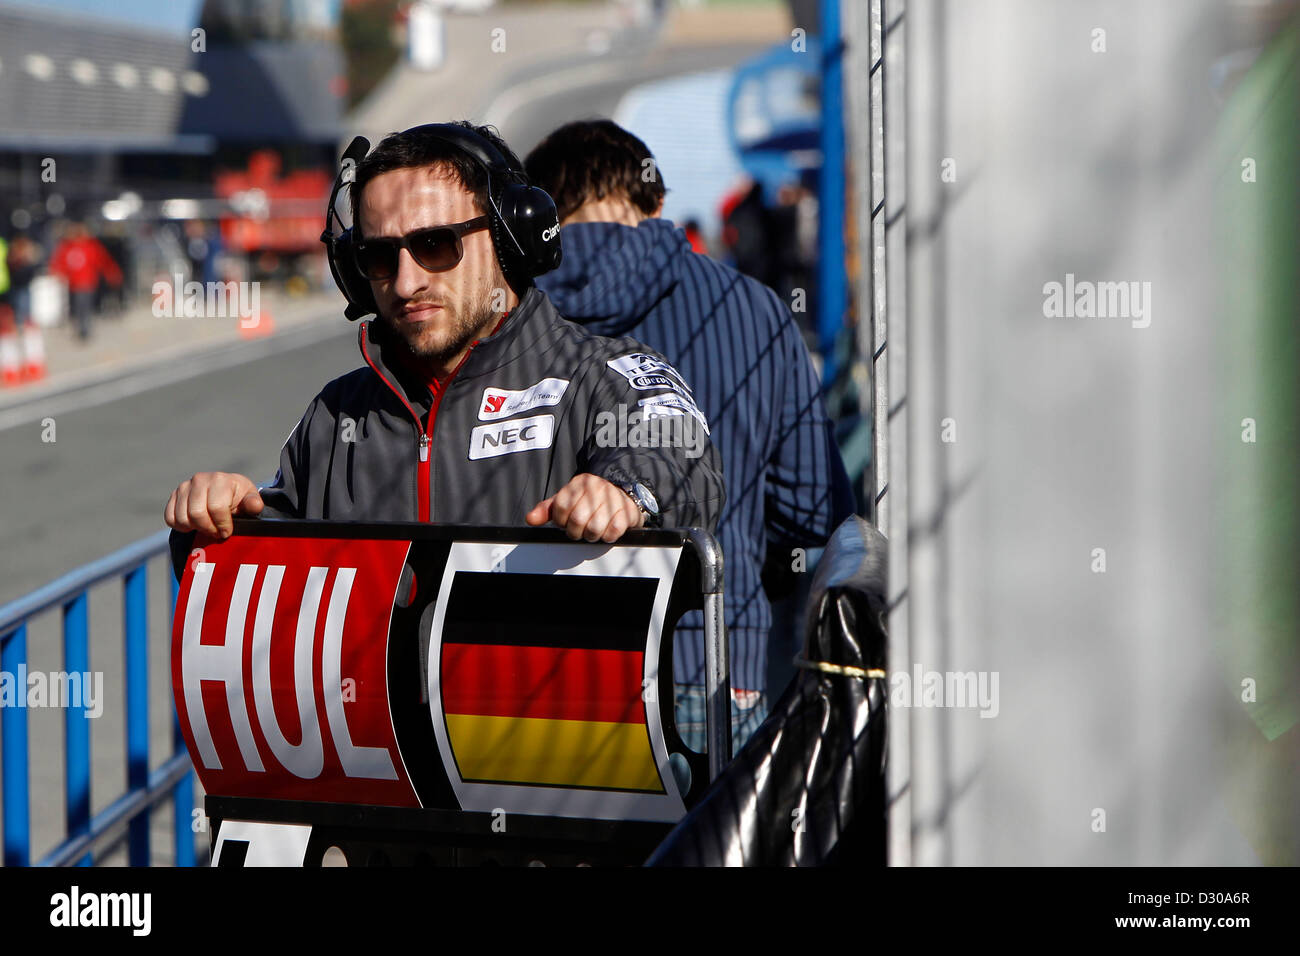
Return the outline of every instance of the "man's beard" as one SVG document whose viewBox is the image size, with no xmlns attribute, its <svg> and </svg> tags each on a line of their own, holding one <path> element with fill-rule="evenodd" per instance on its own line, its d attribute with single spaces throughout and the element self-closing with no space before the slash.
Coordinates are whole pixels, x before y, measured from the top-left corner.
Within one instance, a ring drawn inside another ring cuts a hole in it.
<svg viewBox="0 0 1300 956">
<path fill-rule="evenodd" d="M 395 317 L 385 316 L 385 323 L 394 337 L 405 344 L 411 357 L 422 363 L 446 364 L 468 346 L 471 341 L 481 336 L 492 314 L 486 293 L 459 310 L 444 304 L 440 318 L 433 320 L 438 328 L 430 328 L 430 323 L 415 325 L 404 323 L 399 315 Z M 412 303 L 402 302 L 403 306 L 420 302 L 414 299 Z"/>
</svg>

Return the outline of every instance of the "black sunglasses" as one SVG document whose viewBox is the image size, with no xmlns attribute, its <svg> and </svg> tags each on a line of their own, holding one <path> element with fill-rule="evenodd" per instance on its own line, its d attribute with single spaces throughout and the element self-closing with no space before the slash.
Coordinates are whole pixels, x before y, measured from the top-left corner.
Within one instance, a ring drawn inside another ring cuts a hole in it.
<svg viewBox="0 0 1300 956">
<path fill-rule="evenodd" d="M 444 271 L 455 267 L 463 257 L 462 235 L 488 227 L 488 216 L 480 216 L 464 222 L 419 229 L 397 239 L 386 238 L 362 239 L 354 245 L 354 257 L 357 267 L 366 278 L 377 281 L 388 280 L 397 274 L 400 249 L 407 249 L 418 264 L 428 272 Z"/>
</svg>

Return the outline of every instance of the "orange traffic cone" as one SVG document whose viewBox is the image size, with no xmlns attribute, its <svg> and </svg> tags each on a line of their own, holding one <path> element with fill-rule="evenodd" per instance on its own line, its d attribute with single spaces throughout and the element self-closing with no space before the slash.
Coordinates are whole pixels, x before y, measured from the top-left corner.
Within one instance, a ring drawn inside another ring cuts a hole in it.
<svg viewBox="0 0 1300 956">
<path fill-rule="evenodd" d="M 46 359 L 41 329 L 29 322 L 24 329 L 23 338 L 23 346 L 25 358 L 25 365 L 23 371 L 23 376 L 26 381 L 37 381 L 46 376 Z"/>
<path fill-rule="evenodd" d="M 250 339 L 270 335 L 274 329 L 274 323 L 269 309 L 259 307 L 253 310 L 248 317 L 241 316 L 239 322 L 239 329 L 241 338 Z"/>
<path fill-rule="evenodd" d="M 21 377 L 19 339 L 18 334 L 11 332 L 0 334 L 0 379 L 5 387 L 21 384 Z"/>
</svg>

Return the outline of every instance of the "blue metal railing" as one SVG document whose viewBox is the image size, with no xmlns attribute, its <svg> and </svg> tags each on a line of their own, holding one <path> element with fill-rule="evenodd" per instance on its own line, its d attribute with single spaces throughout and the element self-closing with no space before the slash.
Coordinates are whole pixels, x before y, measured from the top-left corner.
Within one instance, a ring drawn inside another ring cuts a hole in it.
<svg viewBox="0 0 1300 956">
<path fill-rule="evenodd" d="M 96 852 L 126 837 L 131 866 L 150 865 L 150 811 L 170 795 L 174 802 L 175 864 L 192 867 L 196 861 L 192 820 L 195 775 L 172 707 L 172 755 L 159 769 L 149 772 L 148 640 L 146 570 L 151 559 L 168 553 L 165 530 L 73 571 L 27 596 L 0 607 L 0 672 L 13 676 L 25 670 L 27 662 L 27 622 L 34 616 L 57 606 L 62 606 L 64 671 L 69 674 L 89 673 L 88 588 L 103 580 L 121 576 L 123 585 L 126 734 L 126 792 L 101 813 L 91 818 L 91 746 L 86 704 L 65 707 L 65 745 L 66 837 L 38 865 L 90 865 Z M 31 865 L 31 775 L 27 712 L 24 706 L 0 707 L 0 745 L 3 757 L 3 862 L 6 867 Z M 178 586 L 170 573 L 170 609 L 175 607 Z"/>
</svg>

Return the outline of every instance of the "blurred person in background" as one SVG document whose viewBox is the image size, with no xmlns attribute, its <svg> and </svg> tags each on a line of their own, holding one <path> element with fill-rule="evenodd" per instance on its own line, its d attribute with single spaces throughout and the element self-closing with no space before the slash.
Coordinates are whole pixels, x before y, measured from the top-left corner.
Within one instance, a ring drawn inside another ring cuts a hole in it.
<svg viewBox="0 0 1300 956">
<path fill-rule="evenodd" d="M 218 260 L 223 251 L 219 228 L 202 220 L 194 219 L 185 222 L 183 232 L 185 253 L 190 264 L 190 279 L 204 283 L 219 281 Z"/>
<path fill-rule="evenodd" d="M 708 254 L 708 248 L 699 221 L 692 218 L 684 222 L 682 229 L 693 251 L 702 254 Z"/>
<path fill-rule="evenodd" d="M 746 180 L 723 198 L 719 209 L 723 223 L 722 244 L 734 268 L 768 286 L 774 273 L 771 250 L 768 242 L 766 214 L 763 202 L 763 192 L 761 183 Z"/>
<path fill-rule="evenodd" d="M 69 224 L 63 239 L 55 249 L 49 265 L 50 272 L 64 279 L 68 285 L 71 311 L 80 339 L 84 342 L 90 338 L 90 325 L 96 295 L 101 278 L 116 288 L 124 283 L 121 270 L 102 244 L 91 235 L 84 222 L 77 221 Z"/>
<path fill-rule="evenodd" d="M 8 279 L 8 290 L 0 300 L 0 362 L 4 385 L 13 385 L 25 380 L 35 380 L 44 376 L 46 369 L 44 345 L 40 329 L 31 319 L 31 282 L 39 273 L 44 254 L 42 248 L 26 234 L 19 232 L 0 254 Z"/>
<path fill-rule="evenodd" d="M 666 190 L 661 176 L 642 178 L 652 156 L 644 142 L 609 120 L 574 122 L 551 132 L 524 161 L 530 180 L 554 196 L 559 214 L 564 254 L 560 267 L 536 280 L 563 315 L 602 335 L 631 336 L 662 352 L 695 388 L 694 397 L 712 428 L 711 437 L 722 453 L 727 495 L 718 530 L 724 554 L 726 624 L 731 647 L 732 747 L 739 749 L 762 721 L 781 688 L 767 686 L 767 651 L 772 615 L 761 572 L 768 557 L 787 566 L 797 561 L 793 549 L 823 547 L 834 528 L 854 513 L 856 504 L 805 344 L 785 304 L 770 288 L 708 257 L 695 254 L 685 233 L 660 217 Z M 702 616 L 696 611 L 684 616 L 675 634 L 676 722 L 686 744 L 703 751 L 705 707 Z"/>
<path fill-rule="evenodd" d="M 778 188 L 775 203 L 767 210 L 765 219 L 767 243 L 771 253 L 769 285 L 787 302 L 795 301 L 798 290 L 804 291 L 802 308 L 795 314 L 808 343 L 816 344 L 815 317 L 817 313 L 816 271 L 818 202 L 815 194 L 804 181 L 785 182 Z"/>
<path fill-rule="evenodd" d="M 722 244 L 735 268 L 772 288 L 788 303 L 801 299 L 803 305 L 795 315 L 810 348 L 818 341 L 815 328 L 816 302 L 817 197 L 807 182 L 802 179 L 784 182 L 776 189 L 774 198 L 769 202 L 762 183 L 746 180 L 729 193 L 719 206 L 723 223 Z"/>
<path fill-rule="evenodd" d="M 103 228 L 97 238 L 112 262 L 118 267 L 120 278 L 115 283 L 108 273 L 101 274 L 97 287 L 94 310 L 99 315 L 114 319 L 123 318 L 126 309 L 128 291 L 135 287 L 134 276 L 134 264 L 131 244 L 128 239 L 126 223 L 109 221 L 103 224 Z"/>
</svg>

